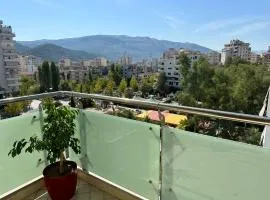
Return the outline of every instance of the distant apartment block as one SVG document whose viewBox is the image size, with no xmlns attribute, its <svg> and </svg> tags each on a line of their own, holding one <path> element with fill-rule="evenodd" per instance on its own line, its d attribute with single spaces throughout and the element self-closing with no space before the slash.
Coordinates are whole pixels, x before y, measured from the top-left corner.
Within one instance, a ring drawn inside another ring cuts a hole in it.
<svg viewBox="0 0 270 200">
<path fill-rule="evenodd" d="M 193 51 L 186 49 L 181 49 L 180 48 L 179 53 L 183 53 L 187 55 L 190 60 L 191 64 L 191 68 L 192 67 L 194 63 L 198 61 L 200 57 L 205 56 L 199 51 Z"/>
<path fill-rule="evenodd" d="M 229 57 L 239 57 L 245 60 L 250 61 L 251 52 L 251 48 L 249 43 L 246 43 L 242 41 L 238 40 L 231 40 L 229 44 L 225 44 L 223 50 L 222 48 L 221 59 L 221 63 L 224 64 L 226 63 Z"/>
<path fill-rule="evenodd" d="M 71 66 L 71 61 L 72 63 L 71 59 L 67 58 L 63 58 L 59 60 L 58 65 L 60 67 L 64 67 L 62 68 L 69 67 Z"/>
<path fill-rule="evenodd" d="M 34 76 L 34 75 L 38 70 L 38 66 L 41 66 L 42 64 L 42 59 L 32 55 L 20 55 L 19 54 L 18 59 L 20 66 L 20 74 L 26 76 L 30 76 L 30 77 Z"/>
<path fill-rule="evenodd" d="M 261 61 L 261 55 L 258 54 L 254 52 L 253 51 L 250 55 L 250 62 L 254 64 L 255 63 L 260 63 Z"/>
<path fill-rule="evenodd" d="M 19 89 L 19 65 L 18 58 L 15 47 L 15 43 L 13 39 L 15 35 L 12 31 L 12 27 L 3 25 L 3 21 L 0 20 L 0 93 L 8 93 L 16 91 L 20 90 Z"/>
<path fill-rule="evenodd" d="M 128 56 L 125 55 L 121 57 L 120 58 L 117 62 L 117 64 L 120 64 L 121 66 L 130 65 L 132 64 L 132 58 Z"/>
<path fill-rule="evenodd" d="M 262 60 L 263 64 L 268 65 L 270 68 L 270 45 L 268 48 L 268 51 L 262 54 Z"/>
<path fill-rule="evenodd" d="M 221 55 L 219 52 L 213 51 L 209 51 L 211 52 L 206 53 L 206 57 L 210 65 L 218 65 L 220 63 Z"/>
<path fill-rule="evenodd" d="M 159 61 L 159 65 L 158 70 L 160 72 L 164 72 L 167 78 L 166 84 L 171 87 L 179 88 L 180 86 L 180 67 L 177 63 L 177 58 L 179 54 L 179 53 L 176 49 L 172 48 L 170 48 L 166 51 L 165 51 Z"/>
<path fill-rule="evenodd" d="M 103 67 L 108 66 L 108 62 L 106 58 L 102 57 L 97 57 L 99 58 L 84 60 L 82 61 L 82 65 L 86 67 Z"/>
</svg>

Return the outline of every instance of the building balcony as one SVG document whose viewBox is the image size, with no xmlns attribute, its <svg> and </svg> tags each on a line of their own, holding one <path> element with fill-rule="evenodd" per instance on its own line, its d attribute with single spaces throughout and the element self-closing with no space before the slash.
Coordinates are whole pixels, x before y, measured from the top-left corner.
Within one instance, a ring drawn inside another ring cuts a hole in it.
<svg viewBox="0 0 270 200">
<path fill-rule="evenodd" d="M 4 57 L 3 60 L 5 62 L 18 62 L 18 58 L 10 58 Z"/>
<path fill-rule="evenodd" d="M 270 149 L 194 133 L 166 126 L 126 119 L 87 110 L 80 110 L 76 122 L 77 126 L 76 133 L 80 141 L 82 151 L 80 156 L 69 150 L 69 159 L 76 161 L 79 166 L 77 191 L 73 199 L 97 199 L 128 200 L 134 199 L 167 200 L 188 199 L 243 200 L 268 199 L 270 195 L 268 184 L 270 178 L 270 174 L 267 170 L 270 165 Z M 19 139 L 36 135 L 41 137 L 40 126 L 42 118 L 41 112 L 32 112 L 20 116 L 0 121 L 0 128 L 1 132 L 0 147 L 1 166 L 0 171 L 0 199 L 48 199 L 44 186 L 41 173 L 45 165 L 43 152 L 22 155 L 12 158 L 7 155 L 15 139 Z M 187 107 L 175 106 L 165 104 L 91 94 L 84 94 L 72 92 L 57 92 L 25 97 L 19 97 L 18 100 L 28 100 L 43 97 L 65 95 L 72 95 L 85 98 L 89 97 L 101 100 L 112 101 L 117 104 L 123 104 L 137 107 L 166 109 L 210 116 L 255 123 L 262 125 L 270 124 L 269 118 L 241 114 Z M 14 102 L 16 98 L 0 100 L 0 104 Z"/>
<path fill-rule="evenodd" d="M 21 78 L 18 76 L 8 76 L 7 75 L 6 80 L 9 81 L 19 80 Z"/>
</svg>

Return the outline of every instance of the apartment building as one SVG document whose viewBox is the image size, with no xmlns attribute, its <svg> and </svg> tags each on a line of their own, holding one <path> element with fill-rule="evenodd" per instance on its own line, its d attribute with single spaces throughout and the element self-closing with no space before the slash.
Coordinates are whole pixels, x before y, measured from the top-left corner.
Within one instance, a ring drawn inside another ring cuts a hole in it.
<svg viewBox="0 0 270 200">
<path fill-rule="evenodd" d="M 159 72 L 164 72 L 167 78 L 166 84 L 171 87 L 179 88 L 180 86 L 180 67 L 177 63 L 177 58 L 180 52 L 173 48 L 169 48 L 169 49 L 165 51 L 159 61 L 158 73 Z"/>
<path fill-rule="evenodd" d="M 38 70 L 38 66 L 41 66 L 42 64 L 42 59 L 32 55 L 18 55 L 18 59 L 20 66 L 20 74 L 26 76 L 30 76 L 30 77 L 34 76 L 34 75 Z"/>
<path fill-rule="evenodd" d="M 258 54 L 254 52 L 251 52 L 250 57 L 250 62 L 253 63 L 260 63 L 261 61 L 261 55 Z"/>
<path fill-rule="evenodd" d="M 268 48 L 268 51 L 262 54 L 262 63 L 269 66 L 270 68 L 270 45 Z"/>
<path fill-rule="evenodd" d="M 8 93 L 12 92 L 19 91 L 19 65 L 18 58 L 15 47 L 15 43 L 13 39 L 15 35 L 12 31 L 12 27 L 3 25 L 3 21 L 0 20 L 0 93 Z"/>
<path fill-rule="evenodd" d="M 99 58 L 84 60 L 82 61 L 82 65 L 86 67 L 103 67 L 108 66 L 108 62 L 106 58 L 102 57 L 97 57 Z"/>
<path fill-rule="evenodd" d="M 229 44 L 225 44 L 223 50 L 222 48 L 221 59 L 221 63 L 224 64 L 227 62 L 229 57 L 239 57 L 248 61 L 250 61 L 251 52 L 251 48 L 249 43 L 246 43 L 242 41 L 238 40 L 231 40 Z"/>
<path fill-rule="evenodd" d="M 210 65 L 218 65 L 220 63 L 221 55 L 219 52 L 213 51 L 209 51 L 211 52 L 206 53 L 206 57 Z"/>
<path fill-rule="evenodd" d="M 125 55 L 121 57 L 120 58 L 117 62 L 117 64 L 120 64 L 121 66 L 130 65 L 132 64 L 132 58 L 128 56 Z"/>
</svg>

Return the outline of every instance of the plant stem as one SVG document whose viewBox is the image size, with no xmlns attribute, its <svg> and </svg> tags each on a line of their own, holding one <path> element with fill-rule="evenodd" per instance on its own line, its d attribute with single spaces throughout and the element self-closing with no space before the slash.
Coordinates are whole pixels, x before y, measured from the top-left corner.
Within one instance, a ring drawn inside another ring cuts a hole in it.
<svg viewBox="0 0 270 200">
<path fill-rule="evenodd" d="M 60 154 L 60 166 L 59 171 L 60 169 L 60 174 L 62 174 L 64 170 L 63 165 L 64 160 L 65 162 L 65 156 L 63 151 L 61 151 Z"/>
</svg>

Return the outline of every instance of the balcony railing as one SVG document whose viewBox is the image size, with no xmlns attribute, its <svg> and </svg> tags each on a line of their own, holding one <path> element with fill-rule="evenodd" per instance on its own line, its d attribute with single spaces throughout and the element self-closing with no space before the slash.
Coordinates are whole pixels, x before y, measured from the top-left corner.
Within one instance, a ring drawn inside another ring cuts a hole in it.
<svg viewBox="0 0 270 200">
<path fill-rule="evenodd" d="M 164 126 L 126 119 L 81 109 L 77 121 L 77 135 L 80 140 L 82 149 L 81 155 L 75 155 L 70 149 L 69 154 L 70 159 L 74 160 L 85 170 L 103 177 L 148 199 L 155 200 L 159 198 L 165 200 L 188 199 L 213 199 L 217 200 L 234 199 L 240 200 L 267 199 L 270 195 L 268 184 L 270 174 L 267 170 L 270 165 L 270 150 L 260 147 L 198 134 Z M 16 158 L 6 156 L 14 140 L 31 136 L 35 134 L 41 138 L 40 124 L 42 119 L 41 112 L 32 113 L 0 121 L 0 156 L 2 160 L 0 170 L 0 193 L 4 193 L 33 178 L 40 175 L 45 162 L 43 153 L 23 154 Z M 60 91 L 56 92 L 5 99 L 0 100 L 0 105 L 18 101 L 60 96 L 71 96 L 108 101 L 117 104 L 141 108 L 176 111 L 234 121 L 263 125 L 270 125 L 270 119 L 266 117 L 198 108 L 173 105 L 93 94 Z"/>
</svg>

